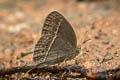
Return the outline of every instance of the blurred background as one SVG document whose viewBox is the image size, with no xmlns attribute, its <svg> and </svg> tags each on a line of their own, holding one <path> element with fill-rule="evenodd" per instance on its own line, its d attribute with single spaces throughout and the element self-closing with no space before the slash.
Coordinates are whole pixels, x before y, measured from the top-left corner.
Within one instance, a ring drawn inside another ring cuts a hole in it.
<svg viewBox="0 0 120 80">
<path fill-rule="evenodd" d="M 120 36 L 119 38 L 120 32 L 120 0 L 0 0 L 0 68 L 9 68 L 15 66 L 21 66 L 26 65 L 33 64 L 32 55 L 32 54 L 25 57 L 21 59 L 17 59 L 17 57 L 21 55 L 21 52 L 25 51 L 30 48 L 35 46 L 34 45 L 40 37 L 41 35 L 41 30 L 45 19 L 48 14 L 53 11 L 57 11 L 59 12 L 69 21 L 73 28 L 75 32 L 76 33 L 78 46 L 82 47 L 82 51 L 80 55 L 76 58 L 76 60 L 79 66 L 80 65 L 84 64 L 87 62 L 91 63 L 93 65 L 97 65 L 92 69 L 97 70 L 102 70 L 100 69 L 104 67 L 104 69 L 110 69 L 119 65 L 120 63 L 120 62 L 116 62 L 120 59 L 120 48 L 119 50 L 120 42 Z M 91 40 L 84 44 L 82 44 L 86 39 L 90 39 Z"/>
</svg>

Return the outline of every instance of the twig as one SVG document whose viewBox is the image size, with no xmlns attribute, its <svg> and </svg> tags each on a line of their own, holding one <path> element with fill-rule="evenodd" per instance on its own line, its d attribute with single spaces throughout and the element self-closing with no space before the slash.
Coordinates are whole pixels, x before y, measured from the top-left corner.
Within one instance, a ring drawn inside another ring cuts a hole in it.
<svg viewBox="0 0 120 80">
<path fill-rule="evenodd" d="M 95 74 L 86 69 L 84 69 L 79 66 L 71 65 L 67 65 L 69 66 L 61 67 L 51 66 L 40 68 L 32 69 L 35 67 L 33 66 L 27 66 L 19 67 L 15 67 L 8 69 L 1 69 L 0 72 L 0 76 L 10 75 L 13 74 L 18 73 L 22 73 L 20 72 L 26 73 L 28 70 L 33 69 L 30 73 L 29 71 L 30 74 L 35 73 L 39 73 L 37 72 L 42 73 L 44 73 L 49 72 L 53 74 L 57 73 L 70 72 L 75 72 L 81 74 L 79 75 L 73 76 L 68 74 L 63 76 L 68 77 L 74 78 L 78 77 L 76 78 L 80 77 L 78 78 L 84 78 L 84 77 L 89 79 L 96 80 L 120 80 L 120 76 L 119 78 L 120 74 L 120 68 L 115 69 L 102 72 L 99 72 Z M 112 74 L 112 76 L 109 76 L 109 74 Z"/>
<path fill-rule="evenodd" d="M 41 68 L 37 68 L 33 70 L 30 72 L 28 73 L 34 73 L 41 72 L 45 73 L 46 72 L 56 73 L 60 72 L 69 71 L 69 69 L 73 72 L 75 72 L 75 71 L 78 67 L 79 71 L 78 69 L 77 72 L 82 72 L 80 71 L 81 67 L 75 66 L 74 65 L 74 69 L 72 68 L 70 69 L 70 66 L 62 67 L 50 66 L 52 67 L 49 66 L 47 67 Z M 0 72 L 0 76 L 5 75 L 9 75 L 17 73 L 21 73 L 21 72 L 25 73 L 29 70 L 34 68 L 34 66 L 24 66 L 22 67 L 13 67 L 9 69 L 1 69 Z"/>
</svg>

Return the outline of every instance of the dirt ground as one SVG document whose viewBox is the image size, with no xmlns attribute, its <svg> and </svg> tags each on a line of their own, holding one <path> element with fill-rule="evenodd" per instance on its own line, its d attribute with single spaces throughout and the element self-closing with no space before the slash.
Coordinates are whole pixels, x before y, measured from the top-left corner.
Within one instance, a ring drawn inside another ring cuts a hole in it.
<svg viewBox="0 0 120 80">
<path fill-rule="evenodd" d="M 31 54 L 22 58 L 18 59 L 18 56 L 20 56 L 22 52 L 26 51 L 30 48 L 34 46 L 40 37 L 41 35 L 41 30 L 45 19 L 48 14 L 53 11 L 57 11 L 61 13 L 68 20 L 72 26 L 76 34 L 77 38 L 77 43 L 81 48 L 81 50 L 79 54 L 75 59 L 67 61 L 67 64 L 76 64 L 80 66 L 84 66 L 88 65 L 88 64 L 92 66 L 92 71 L 94 72 L 103 71 L 116 68 L 120 65 L 120 36 L 120 6 L 119 8 L 120 1 L 118 0 L 66 0 L 0 0 L 0 69 L 5 68 L 9 68 L 17 66 L 32 65 L 34 65 L 32 58 L 33 55 Z M 83 42 L 87 40 L 89 40 L 85 43 Z M 67 65 L 63 63 L 62 63 L 61 65 Z"/>
</svg>

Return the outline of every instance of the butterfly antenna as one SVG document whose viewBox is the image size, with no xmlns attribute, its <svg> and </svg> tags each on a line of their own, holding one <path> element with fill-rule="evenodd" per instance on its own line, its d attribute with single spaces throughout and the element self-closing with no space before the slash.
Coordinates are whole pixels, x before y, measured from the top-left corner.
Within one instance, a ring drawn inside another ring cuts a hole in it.
<svg viewBox="0 0 120 80">
<path fill-rule="evenodd" d="M 88 32 L 87 30 L 84 34 L 84 37 L 82 43 L 81 42 L 80 46 L 87 43 L 87 42 L 91 40 L 92 39 L 88 38 Z"/>
<path fill-rule="evenodd" d="M 87 30 L 84 34 L 84 36 L 82 37 L 85 37 L 81 39 L 83 39 L 81 44 L 78 46 L 77 47 L 77 53 L 81 52 L 79 51 L 82 50 L 82 46 L 81 48 L 82 45 L 87 43 L 87 42 L 91 40 L 90 38 L 89 40 L 87 33 L 88 35 L 88 31 Z"/>
</svg>

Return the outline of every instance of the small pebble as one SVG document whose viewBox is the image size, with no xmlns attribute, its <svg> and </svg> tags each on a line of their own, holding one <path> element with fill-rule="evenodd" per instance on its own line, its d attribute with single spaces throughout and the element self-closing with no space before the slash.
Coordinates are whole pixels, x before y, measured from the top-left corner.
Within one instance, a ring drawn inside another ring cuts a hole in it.
<svg viewBox="0 0 120 80">
<path fill-rule="evenodd" d="M 112 53 L 107 53 L 104 57 L 104 61 L 107 61 L 112 59 L 113 58 L 111 54 Z"/>
<path fill-rule="evenodd" d="M 103 41 L 102 44 L 107 45 L 111 42 L 108 41 Z"/>
<path fill-rule="evenodd" d="M 98 36 L 94 36 L 95 39 L 100 39 L 100 37 Z"/>
</svg>

